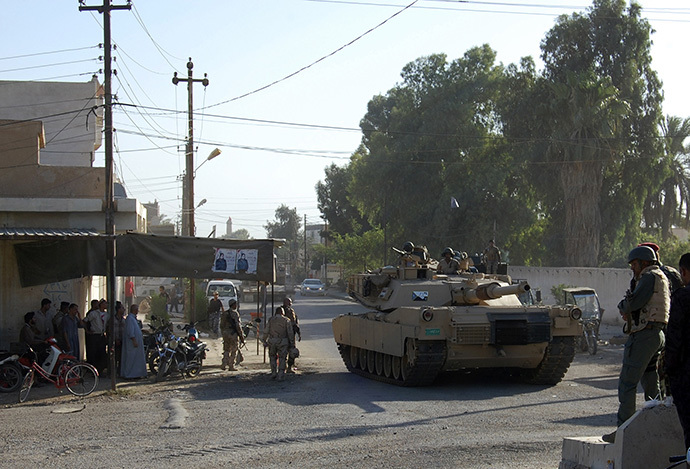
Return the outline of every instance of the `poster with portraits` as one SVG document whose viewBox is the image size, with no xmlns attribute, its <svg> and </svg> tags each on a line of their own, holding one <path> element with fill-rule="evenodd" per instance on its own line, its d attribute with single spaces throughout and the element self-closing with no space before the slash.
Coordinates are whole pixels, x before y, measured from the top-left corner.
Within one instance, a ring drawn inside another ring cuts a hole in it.
<svg viewBox="0 0 690 469">
<path fill-rule="evenodd" d="M 245 274 L 256 274 L 258 251 L 257 249 L 229 249 L 215 248 L 214 263 L 211 270 L 215 272 Z"/>
</svg>

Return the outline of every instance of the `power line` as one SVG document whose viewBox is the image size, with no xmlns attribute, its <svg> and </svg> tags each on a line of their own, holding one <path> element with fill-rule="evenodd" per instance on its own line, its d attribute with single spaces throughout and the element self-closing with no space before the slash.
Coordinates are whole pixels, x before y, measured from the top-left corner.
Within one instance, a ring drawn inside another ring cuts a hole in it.
<svg viewBox="0 0 690 469">
<path fill-rule="evenodd" d="M 208 109 L 235 101 L 264 90 L 288 79 L 304 71 L 334 55 L 377 29 L 416 4 L 420 0 L 414 0 L 413 2 L 403 8 L 387 18 L 377 25 L 330 53 L 326 55 L 290 74 L 280 79 L 249 92 L 231 99 L 207 106 Z"/>
<path fill-rule="evenodd" d="M 61 53 L 68 52 L 72 52 L 91 49 L 96 48 L 101 48 L 103 44 L 98 44 L 100 45 L 77 48 L 70 49 L 66 49 L 54 51 L 40 52 L 21 55 L 5 57 L 0 57 L 0 60 L 7 60 L 23 58 L 34 57 L 44 55 L 56 54 Z"/>
</svg>

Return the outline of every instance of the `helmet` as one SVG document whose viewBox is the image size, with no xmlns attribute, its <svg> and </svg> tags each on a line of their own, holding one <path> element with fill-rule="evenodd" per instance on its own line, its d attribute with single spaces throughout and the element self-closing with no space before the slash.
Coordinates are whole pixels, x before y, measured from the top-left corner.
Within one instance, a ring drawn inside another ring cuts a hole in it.
<svg viewBox="0 0 690 469">
<path fill-rule="evenodd" d="M 410 253 L 412 252 L 415 246 L 414 245 L 412 242 L 408 241 L 403 246 L 403 251 Z"/>
<path fill-rule="evenodd" d="M 446 254 L 450 254 L 452 256 L 454 255 L 454 251 L 451 247 L 447 247 L 443 250 L 442 255 L 443 258 L 444 256 L 445 258 Z"/>
<path fill-rule="evenodd" d="M 656 261 L 656 255 L 653 249 L 647 246 L 637 246 L 631 250 L 628 256 L 628 263 L 629 263 L 636 259 L 643 261 L 648 261 L 652 262 Z"/>
<path fill-rule="evenodd" d="M 228 300 L 228 306 L 231 307 L 234 305 L 238 304 L 237 303 L 236 299 L 232 298 Z"/>
</svg>

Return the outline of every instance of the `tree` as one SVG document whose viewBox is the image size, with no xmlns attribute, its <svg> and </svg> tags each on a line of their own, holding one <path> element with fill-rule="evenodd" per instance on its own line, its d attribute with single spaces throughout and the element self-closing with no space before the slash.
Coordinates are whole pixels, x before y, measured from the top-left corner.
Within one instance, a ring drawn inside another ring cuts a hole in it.
<svg viewBox="0 0 690 469">
<path fill-rule="evenodd" d="M 565 211 L 565 221 L 563 230 L 566 260 L 568 265 L 581 266 L 598 266 L 599 245 L 601 228 L 600 200 L 603 183 L 604 168 L 608 161 L 620 155 L 618 133 L 619 125 L 624 116 L 629 114 L 627 104 L 617 99 L 619 91 L 611 84 L 609 79 L 599 79 L 591 73 L 567 74 L 565 83 L 552 83 L 553 97 L 550 101 L 553 127 L 551 133 L 551 144 L 547 155 L 550 161 L 558 163 L 558 173 Z"/>
<path fill-rule="evenodd" d="M 275 211 L 275 221 L 268 221 L 264 227 L 269 238 L 277 238 L 286 240 L 285 248 L 278 251 L 277 256 L 282 262 L 291 266 L 291 273 L 296 273 L 297 261 L 299 254 L 301 220 L 297 212 L 296 208 L 291 209 L 282 203 Z"/>
<path fill-rule="evenodd" d="M 325 169 L 325 180 L 317 182 L 316 189 L 318 200 L 318 208 L 329 225 L 327 235 L 332 239 L 332 233 L 347 234 L 360 234 L 370 229 L 370 224 L 365 220 L 357 209 L 350 201 L 350 187 L 352 180 L 352 172 L 349 164 L 344 166 L 338 166 L 333 164 Z M 355 154 L 361 154 L 367 150 L 360 146 Z"/>
<path fill-rule="evenodd" d="M 531 212 L 524 202 L 511 156 L 500 135 L 501 122 L 495 108 L 503 78 L 503 67 L 495 62 L 496 54 L 488 45 L 469 49 L 461 58 L 449 62 L 443 53 L 417 59 L 404 67 L 402 73 L 403 82 L 393 88 L 384 96 L 376 96 L 368 103 L 368 111 L 361 122 L 365 152 L 360 152 L 351 160 L 352 182 L 350 189 L 351 201 L 373 226 L 381 226 L 387 244 L 401 245 L 408 240 L 418 244 L 427 244 L 432 253 L 439 252 L 444 246 L 451 245 L 457 249 L 469 251 L 480 249 L 492 235 L 494 225 L 498 224 L 505 238 L 523 230 L 532 220 L 523 214 Z M 460 209 L 450 209 L 451 196 L 460 202 Z"/>
<path fill-rule="evenodd" d="M 251 239 L 251 237 L 249 231 L 243 228 L 232 232 L 232 233 L 221 236 L 222 238 L 239 239 L 246 240 Z"/>
<path fill-rule="evenodd" d="M 657 170 L 663 174 L 661 189 L 650 194 L 645 202 L 644 215 L 645 227 L 650 228 L 658 227 L 663 241 L 667 241 L 673 234 L 671 229 L 674 225 L 688 227 L 690 219 L 690 211 L 688 205 L 690 201 L 690 146 L 686 145 L 685 141 L 690 135 L 690 119 L 682 119 L 678 117 L 667 116 L 662 126 L 663 148 L 663 158 L 661 164 Z"/>
<path fill-rule="evenodd" d="M 649 193 L 654 192 L 661 180 L 653 169 L 658 163 L 661 154 L 657 139 L 658 128 L 661 118 L 661 84 L 651 65 L 651 27 L 647 21 L 640 18 L 641 8 L 636 2 L 627 7 L 625 0 L 596 0 L 585 14 L 562 15 L 541 43 L 545 81 L 558 86 L 568 83 L 569 73 L 581 78 L 590 77 L 602 84 L 606 79 L 618 92 L 617 99 L 627 104 L 628 110 L 620 119 L 616 132 L 620 148 L 605 165 L 601 166 L 603 182 L 598 196 L 603 218 L 607 220 L 596 232 L 584 233 L 571 225 L 563 233 L 564 240 L 582 235 L 586 239 L 599 238 L 599 248 L 590 252 L 585 265 L 618 262 L 639 239 L 643 205 Z M 562 215 L 566 225 L 567 209 L 564 202 Z M 567 263 L 577 262 L 572 253 L 568 255 Z M 570 126 L 578 115 L 571 113 Z M 561 137 L 567 132 L 565 128 L 557 133 Z"/>
</svg>

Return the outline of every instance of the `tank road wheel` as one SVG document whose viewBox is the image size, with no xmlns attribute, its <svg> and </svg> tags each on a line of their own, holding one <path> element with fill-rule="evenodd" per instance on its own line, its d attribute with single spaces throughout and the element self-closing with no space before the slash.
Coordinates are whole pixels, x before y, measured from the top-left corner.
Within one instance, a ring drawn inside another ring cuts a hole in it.
<svg viewBox="0 0 690 469">
<path fill-rule="evenodd" d="M 368 350 L 370 351 L 367 351 L 367 370 L 371 375 L 375 374 L 376 368 L 376 352 L 372 350 Z"/>
<path fill-rule="evenodd" d="M 394 380 L 399 380 L 401 376 L 401 358 L 396 356 L 392 356 L 391 366 L 391 374 Z"/>
<path fill-rule="evenodd" d="M 353 368 L 357 368 L 359 351 L 358 347 L 350 346 L 349 354 L 350 356 L 351 367 Z"/>
<path fill-rule="evenodd" d="M 367 370 L 367 350 L 365 349 L 359 349 L 358 365 L 360 370 L 365 371 Z"/>
<path fill-rule="evenodd" d="M 417 352 L 415 342 L 413 338 L 406 338 L 406 349 L 404 354 L 402 358 L 401 369 L 401 374 L 403 382 L 407 381 L 411 374 L 414 368 L 415 364 L 416 356 Z"/>
<path fill-rule="evenodd" d="M 392 356 L 388 354 L 384 354 L 383 357 L 383 373 L 386 378 L 390 378 L 392 374 L 392 361 L 393 357 Z"/>
<path fill-rule="evenodd" d="M 383 370 L 384 354 L 380 352 L 376 352 L 375 355 L 375 366 L 376 374 L 380 376 L 383 376 Z"/>
</svg>

